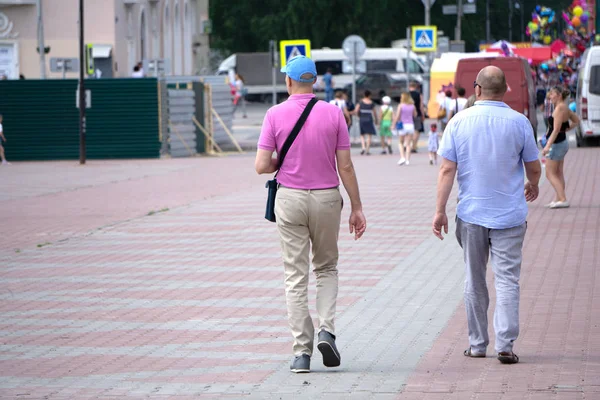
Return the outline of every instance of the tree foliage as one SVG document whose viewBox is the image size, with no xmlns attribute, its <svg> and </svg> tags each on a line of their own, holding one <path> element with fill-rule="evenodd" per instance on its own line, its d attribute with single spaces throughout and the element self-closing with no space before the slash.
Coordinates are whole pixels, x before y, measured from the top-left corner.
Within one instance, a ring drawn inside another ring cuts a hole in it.
<svg viewBox="0 0 600 400">
<path fill-rule="evenodd" d="M 421 0 L 357 0 L 353 2 L 338 0 L 213 0 L 210 4 L 210 14 L 213 24 L 211 47 L 228 52 L 244 52 L 267 51 L 269 40 L 310 39 L 313 48 L 330 47 L 339 49 L 344 38 L 350 34 L 357 34 L 363 37 L 369 47 L 389 47 L 392 41 L 405 38 L 407 26 L 424 24 L 424 8 Z M 531 19 L 531 13 L 538 2 L 534 0 L 490 0 L 491 35 L 493 40 L 508 39 L 508 19 L 509 1 L 523 3 L 525 26 Z M 462 24 L 462 39 L 466 41 L 467 51 L 475 51 L 480 43 L 486 41 L 485 16 L 486 0 L 476 0 L 477 14 L 465 15 Z M 453 40 L 456 17 L 443 15 L 442 8 L 444 4 L 456 4 L 455 0 L 437 0 L 431 10 L 431 22 Z M 513 14 L 513 41 L 518 41 L 521 35 L 521 11 L 515 7 Z M 544 0 L 541 4 L 559 11 L 570 5 L 571 0 Z"/>
</svg>

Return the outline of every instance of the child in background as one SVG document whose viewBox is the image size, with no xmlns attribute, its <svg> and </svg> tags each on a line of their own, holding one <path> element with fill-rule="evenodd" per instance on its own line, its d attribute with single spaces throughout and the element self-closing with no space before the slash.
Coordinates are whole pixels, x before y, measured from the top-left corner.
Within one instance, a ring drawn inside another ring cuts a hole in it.
<svg viewBox="0 0 600 400">
<path fill-rule="evenodd" d="M 430 165 L 437 165 L 437 159 L 438 143 L 439 135 L 437 131 L 437 125 L 434 123 L 432 123 L 430 129 L 428 141 L 429 161 Z"/>
<path fill-rule="evenodd" d="M 386 149 L 389 154 L 392 154 L 392 134 L 391 129 L 393 114 L 393 109 L 391 105 L 391 98 L 388 96 L 384 96 L 382 99 L 383 106 L 380 109 L 379 116 L 378 120 L 380 121 L 380 133 L 382 149 L 382 154 L 386 154 Z"/>
</svg>

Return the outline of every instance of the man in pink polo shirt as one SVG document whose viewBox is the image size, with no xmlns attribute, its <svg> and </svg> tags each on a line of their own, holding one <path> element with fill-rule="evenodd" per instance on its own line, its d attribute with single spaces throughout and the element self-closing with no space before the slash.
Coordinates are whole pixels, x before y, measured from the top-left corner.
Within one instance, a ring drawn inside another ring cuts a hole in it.
<svg viewBox="0 0 600 400">
<path fill-rule="evenodd" d="M 350 142 L 346 123 L 342 111 L 334 105 L 323 102 L 317 102 L 288 152 L 277 178 L 279 185 L 275 205 L 276 222 L 281 241 L 285 278 L 288 319 L 294 340 L 293 350 L 294 356 L 290 368 L 292 372 L 309 372 L 314 343 L 314 326 L 308 310 L 308 296 L 309 260 L 311 243 L 313 255 L 312 261 L 317 283 L 317 311 L 319 319 L 318 348 L 322 354 L 324 365 L 330 367 L 340 366 L 341 359 L 335 343 L 334 323 L 338 288 L 338 240 L 343 202 L 339 189 L 338 171 L 351 202 L 351 214 L 349 220 L 349 230 L 358 240 L 366 230 L 366 220 L 363 214 L 357 181 L 350 153 Z M 313 88 L 317 75 L 315 64 L 310 58 L 299 56 L 291 59 L 281 71 L 286 73 L 286 86 L 290 96 L 287 101 L 268 110 L 264 120 L 258 146 L 255 167 L 258 174 L 273 174 L 279 167 L 278 159 L 273 157 L 273 151 L 279 152 L 309 101 L 314 97 Z"/>
</svg>

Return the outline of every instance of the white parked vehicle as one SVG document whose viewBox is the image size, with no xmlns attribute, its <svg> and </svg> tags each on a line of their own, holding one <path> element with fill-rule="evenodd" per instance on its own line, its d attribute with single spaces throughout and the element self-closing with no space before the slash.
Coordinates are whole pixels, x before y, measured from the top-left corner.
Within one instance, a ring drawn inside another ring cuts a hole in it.
<svg viewBox="0 0 600 400">
<path fill-rule="evenodd" d="M 410 80 L 414 80 L 420 83 L 423 83 L 423 75 L 428 69 L 416 53 L 403 48 L 367 48 L 364 54 L 356 66 L 356 77 L 367 72 L 389 72 L 392 78 L 396 80 L 405 80 L 410 74 Z M 341 48 L 337 49 L 324 48 L 311 50 L 311 57 L 315 62 L 319 79 L 319 89 L 323 90 L 321 82 L 322 77 L 326 72 L 331 67 L 335 89 L 342 89 L 352 82 L 352 64 Z"/>
<path fill-rule="evenodd" d="M 367 72 L 388 72 L 393 80 L 403 81 L 409 78 L 422 84 L 424 72 L 428 69 L 417 54 L 402 48 L 367 48 L 364 54 L 356 66 L 356 78 Z M 245 85 L 248 94 L 247 99 L 261 101 L 271 102 L 273 89 L 272 84 L 272 77 L 271 56 L 267 51 L 262 53 L 238 53 L 230 55 L 219 66 L 217 75 L 232 75 L 234 70 L 244 77 Z M 352 83 L 352 64 L 344 54 L 342 49 L 325 49 L 312 49 L 311 58 L 315 61 L 318 75 L 317 90 L 323 90 L 322 76 L 327 72 L 328 67 L 332 69 L 334 89 L 343 89 Z M 285 98 L 287 94 L 283 74 L 276 72 L 276 90 L 278 97 Z M 405 73 L 408 68 L 409 74 Z"/>
<path fill-rule="evenodd" d="M 579 126 L 576 130 L 577 142 L 578 147 L 595 139 L 597 142 L 600 137 L 600 46 L 593 46 L 585 51 L 582 57 L 582 62 L 578 74 L 577 94 L 576 95 L 577 112 L 581 121 Z"/>
</svg>

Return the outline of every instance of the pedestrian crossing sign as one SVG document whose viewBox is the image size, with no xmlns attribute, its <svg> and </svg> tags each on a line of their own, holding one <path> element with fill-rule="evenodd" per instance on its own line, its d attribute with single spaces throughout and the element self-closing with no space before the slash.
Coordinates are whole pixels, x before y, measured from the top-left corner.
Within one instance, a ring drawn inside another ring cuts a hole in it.
<svg viewBox="0 0 600 400">
<path fill-rule="evenodd" d="M 310 40 L 306 39 L 301 40 L 294 40 L 280 41 L 281 68 L 284 67 L 290 59 L 294 57 L 299 55 L 303 55 L 307 57 L 311 57 L 311 53 Z"/>
<path fill-rule="evenodd" d="M 412 26 L 412 50 L 416 52 L 433 52 L 437 50 L 437 26 Z"/>
</svg>

